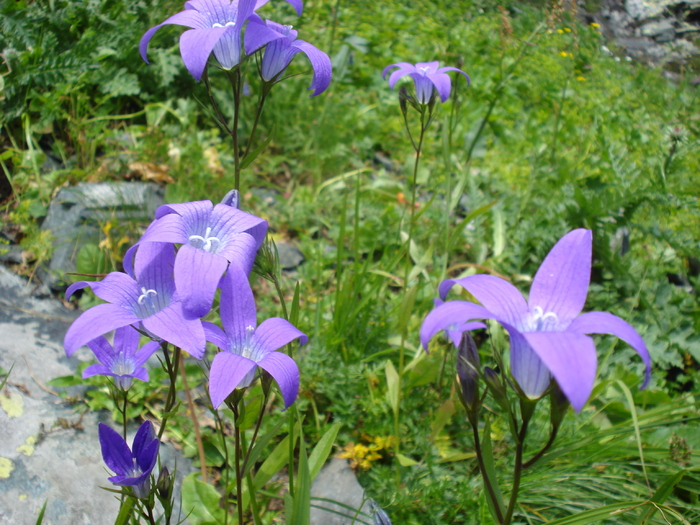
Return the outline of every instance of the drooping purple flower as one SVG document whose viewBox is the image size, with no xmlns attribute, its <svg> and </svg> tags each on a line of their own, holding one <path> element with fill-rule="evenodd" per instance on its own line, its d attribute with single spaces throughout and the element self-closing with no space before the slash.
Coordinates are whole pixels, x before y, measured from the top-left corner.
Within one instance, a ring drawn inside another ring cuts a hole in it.
<svg viewBox="0 0 700 525">
<path fill-rule="evenodd" d="M 238 65 L 242 57 L 241 40 L 245 23 L 258 7 L 267 2 L 252 0 L 187 0 L 184 10 L 172 16 L 162 23 L 148 30 L 141 39 L 139 48 L 142 58 L 148 63 L 147 54 L 149 42 L 157 30 L 166 25 L 179 25 L 191 28 L 180 36 L 180 53 L 188 70 L 198 81 L 202 77 L 209 57 L 212 52 L 223 69 L 229 70 Z M 250 54 L 279 36 L 272 31 L 245 34 L 245 53 Z M 302 4 L 300 0 L 289 0 L 300 15 Z"/>
<path fill-rule="evenodd" d="M 302 52 L 308 57 L 314 71 L 312 82 L 309 88 L 315 90 L 311 96 L 315 96 L 326 90 L 330 83 L 332 75 L 332 64 L 327 54 L 321 51 L 314 46 L 302 40 L 297 40 L 298 33 L 290 26 L 279 24 L 270 20 L 262 21 L 259 17 L 255 16 L 251 18 L 246 34 L 255 35 L 260 34 L 254 38 L 265 38 L 265 33 L 271 30 L 278 34 L 280 38 L 270 41 L 265 49 L 261 66 L 261 77 L 268 82 L 275 80 L 284 72 L 296 54 Z"/>
<path fill-rule="evenodd" d="M 449 279 L 442 282 L 438 291 L 443 298 L 455 284 L 462 286 L 484 306 L 464 301 L 449 301 L 434 309 L 426 318 L 421 328 L 421 342 L 426 349 L 429 340 L 440 330 L 453 328 L 470 319 L 495 319 L 509 332 L 511 346 L 510 359 L 511 373 L 525 395 L 532 399 L 540 398 L 548 387 L 552 375 L 576 411 L 580 411 L 590 396 L 596 374 L 597 360 L 594 342 L 587 334 L 613 334 L 637 350 L 647 368 L 642 389 L 649 383 L 651 368 L 650 356 L 643 340 L 633 327 L 618 317 L 606 312 L 590 312 L 579 315 L 585 303 L 590 277 L 592 253 L 592 238 L 590 230 L 578 229 L 567 234 L 554 246 L 536 273 L 527 302 L 516 288 L 505 280 L 489 275 L 475 275 L 460 279 Z"/>
<path fill-rule="evenodd" d="M 99 423 L 98 431 L 103 459 L 109 468 L 117 475 L 107 479 L 114 484 L 120 486 L 131 486 L 136 496 L 140 498 L 147 497 L 150 491 L 150 475 L 157 461 L 160 442 L 156 436 L 151 421 L 146 421 L 139 428 L 134 438 L 131 450 L 121 435 L 105 424 Z"/>
<path fill-rule="evenodd" d="M 97 375 L 104 375 L 113 377 L 117 387 L 123 390 L 129 390 L 133 378 L 148 382 L 149 378 L 148 372 L 143 365 L 153 353 L 157 351 L 160 346 L 158 342 L 154 341 L 149 342 L 139 349 L 140 333 L 131 326 L 125 326 L 115 330 L 114 345 L 110 344 L 105 337 L 101 336 L 87 343 L 87 346 L 91 348 L 100 363 L 91 365 L 83 371 L 83 379 Z"/>
<path fill-rule="evenodd" d="M 448 71 L 455 71 L 462 74 L 466 78 L 468 83 L 470 82 L 469 76 L 458 68 L 452 67 L 444 67 L 440 68 L 438 60 L 432 62 L 412 64 L 404 62 L 395 63 L 386 67 L 383 71 L 382 75 L 385 80 L 390 70 L 395 69 L 389 77 L 389 86 L 393 89 L 397 81 L 404 76 L 409 75 L 414 80 L 417 102 L 421 104 L 426 104 L 430 102 L 436 89 L 442 102 L 445 102 L 449 96 L 451 91 L 451 80 Z"/>
<path fill-rule="evenodd" d="M 187 315 L 184 311 L 175 288 L 173 269 L 175 261 L 175 250 L 171 244 L 150 243 L 141 247 L 136 255 L 133 270 L 130 264 L 127 273 L 113 272 L 100 281 L 78 281 L 67 288 L 66 296 L 70 297 L 75 291 L 89 286 L 97 297 L 107 302 L 93 307 L 84 312 L 69 328 L 64 339 L 64 345 L 68 357 L 82 346 L 113 330 L 130 325 L 139 326 L 154 336 L 171 343 L 199 359 L 203 357 L 205 346 L 205 338 L 200 319 Z"/>
<path fill-rule="evenodd" d="M 257 327 L 255 300 L 245 272 L 232 263 L 221 282 L 220 316 L 224 330 L 211 323 L 203 322 L 207 340 L 220 348 L 222 352 L 217 353 L 211 365 L 209 377 L 209 393 L 213 405 L 216 409 L 235 388 L 247 387 L 253 380 L 258 367 L 268 372 L 279 385 L 286 407 L 290 406 L 297 398 L 299 383 L 299 371 L 295 361 L 285 354 L 276 350 L 297 339 L 303 345 L 308 341 L 308 337 L 283 318 L 269 318 Z"/>
<path fill-rule="evenodd" d="M 165 205 L 158 208 L 155 221 L 150 225 L 140 240 L 128 250 L 124 260 L 124 268 L 129 270 L 134 252 L 139 253 L 143 246 L 152 243 L 169 243 L 182 244 L 174 261 L 174 282 L 185 311 L 191 316 L 202 317 L 208 313 L 211 308 L 218 284 L 229 263 L 236 263 L 248 274 L 252 269 L 257 251 L 264 240 L 267 230 L 267 221 L 225 204 L 212 205 L 211 201 L 196 201 L 186 203 Z"/>
</svg>

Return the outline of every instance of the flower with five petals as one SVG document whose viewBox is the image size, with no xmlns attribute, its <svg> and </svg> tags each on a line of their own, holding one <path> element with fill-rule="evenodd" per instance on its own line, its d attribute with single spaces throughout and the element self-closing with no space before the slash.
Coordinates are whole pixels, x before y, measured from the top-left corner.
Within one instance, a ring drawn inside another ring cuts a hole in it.
<svg viewBox="0 0 700 525">
<path fill-rule="evenodd" d="M 451 80 L 447 72 L 451 71 L 455 71 L 463 75 L 469 84 L 470 80 L 468 75 L 459 69 L 454 67 L 444 67 L 440 68 L 438 60 L 432 62 L 412 64 L 404 62 L 397 63 L 387 66 L 383 71 L 382 76 L 385 80 L 388 73 L 393 69 L 388 79 L 389 86 L 393 89 L 397 81 L 401 78 L 407 75 L 413 79 L 415 85 L 416 97 L 417 102 L 421 104 L 429 104 L 436 90 L 442 102 L 444 102 L 449 98 L 451 90 Z"/>
</svg>

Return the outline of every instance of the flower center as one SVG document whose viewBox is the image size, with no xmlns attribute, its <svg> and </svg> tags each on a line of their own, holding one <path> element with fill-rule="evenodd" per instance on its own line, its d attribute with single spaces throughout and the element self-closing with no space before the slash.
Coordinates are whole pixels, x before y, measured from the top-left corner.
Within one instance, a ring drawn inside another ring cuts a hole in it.
<svg viewBox="0 0 700 525">
<path fill-rule="evenodd" d="M 146 289 L 145 287 L 141 287 L 142 294 L 139 297 L 137 301 L 139 305 L 143 305 L 146 301 L 148 302 L 147 306 L 151 306 L 151 307 L 155 308 L 153 301 L 149 296 L 151 295 L 156 296 L 157 292 L 152 289 Z"/>
<path fill-rule="evenodd" d="M 212 28 L 231 27 L 235 26 L 236 25 L 235 22 L 229 21 L 222 25 L 221 23 L 216 22 L 212 24 Z"/>
<path fill-rule="evenodd" d="M 424 66 L 426 67 L 422 67 L 418 68 L 419 72 L 425 76 L 431 72 L 431 68 L 428 66 Z"/>
<path fill-rule="evenodd" d="M 530 320 L 529 327 L 531 331 L 556 331 L 559 320 L 557 315 L 553 312 L 544 312 L 542 308 L 538 306 L 533 308 Z"/>
<path fill-rule="evenodd" d="M 204 236 L 194 235 L 189 236 L 188 240 L 189 240 L 191 245 L 197 248 L 198 247 L 193 241 L 198 241 L 202 243 L 201 249 L 208 252 L 211 252 L 213 242 L 216 242 L 217 248 L 221 242 L 219 238 L 210 235 L 212 228 L 208 226 Z"/>
<path fill-rule="evenodd" d="M 250 325 L 246 327 L 246 331 L 245 340 L 243 346 L 241 350 L 241 355 L 246 358 L 256 360 L 252 358 L 253 350 L 252 337 L 256 328 Z"/>
</svg>

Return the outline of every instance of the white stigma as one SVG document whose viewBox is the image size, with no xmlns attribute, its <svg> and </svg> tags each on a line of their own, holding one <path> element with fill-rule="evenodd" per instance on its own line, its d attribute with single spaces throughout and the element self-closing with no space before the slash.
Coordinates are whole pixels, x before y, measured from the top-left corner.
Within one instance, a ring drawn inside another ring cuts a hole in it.
<svg viewBox="0 0 700 525">
<path fill-rule="evenodd" d="M 533 308 L 533 314 L 531 319 L 532 327 L 536 331 L 547 331 L 545 328 L 546 325 L 552 326 L 553 324 L 555 327 L 558 322 L 558 316 L 553 312 L 543 312 L 542 308 L 538 306 Z"/>
<path fill-rule="evenodd" d="M 212 24 L 212 28 L 231 27 L 235 26 L 236 25 L 235 22 L 230 21 L 223 24 L 216 22 Z"/>
<path fill-rule="evenodd" d="M 155 296 L 158 295 L 156 291 L 152 289 L 146 289 L 145 287 L 141 287 L 142 294 L 139 297 L 137 301 L 139 305 L 143 305 L 145 300 L 147 300 L 151 294 Z"/>
<path fill-rule="evenodd" d="M 427 75 L 429 72 L 430 74 L 431 68 L 428 66 L 424 67 L 421 67 L 417 69 L 424 75 Z"/>
<path fill-rule="evenodd" d="M 194 240 L 197 241 L 201 241 L 203 245 L 201 248 L 205 251 L 210 252 L 212 248 L 212 242 L 216 242 L 218 246 L 221 242 L 219 238 L 210 235 L 212 229 L 211 227 L 207 227 L 204 237 L 197 235 L 191 235 L 188 239 L 190 242 Z"/>
</svg>

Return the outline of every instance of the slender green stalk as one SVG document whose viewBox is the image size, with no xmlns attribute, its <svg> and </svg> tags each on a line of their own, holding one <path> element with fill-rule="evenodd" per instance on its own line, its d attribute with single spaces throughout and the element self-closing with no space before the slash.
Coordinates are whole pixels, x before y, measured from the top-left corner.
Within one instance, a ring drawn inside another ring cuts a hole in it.
<svg viewBox="0 0 700 525">
<path fill-rule="evenodd" d="M 229 495 L 228 490 L 230 478 L 229 457 L 228 447 L 225 432 L 224 424 L 217 410 L 213 409 L 213 413 L 216 423 L 218 432 L 221 438 L 223 451 L 224 451 L 224 492 L 223 496 L 224 500 L 224 525 L 227 525 L 229 512 Z"/>
<path fill-rule="evenodd" d="M 550 449 L 554 442 L 557 436 L 559 427 L 552 427 L 549 438 L 547 442 L 541 450 L 534 456 L 529 460 L 523 463 L 523 469 L 529 468 L 533 465 Z"/>
<path fill-rule="evenodd" d="M 256 111 L 253 124 L 250 135 L 247 142 L 242 158 L 244 159 L 247 157 L 255 138 L 256 133 L 259 122 L 267 96 L 271 88 L 265 85 L 262 90 Z"/>
<path fill-rule="evenodd" d="M 234 188 L 240 192 L 240 161 L 239 150 L 238 131 L 240 107 L 241 76 L 239 67 L 232 71 L 227 72 L 228 77 L 231 85 L 234 101 L 234 109 L 233 124 L 231 128 L 230 133 L 232 139 L 234 159 Z"/>
<path fill-rule="evenodd" d="M 176 401 L 176 382 L 179 371 L 180 354 L 181 352 L 180 348 L 176 347 L 171 361 L 167 342 L 163 341 L 162 345 L 164 358 L 166 363 L 166 367 L 170 382 L 169 389 L 164 408 L 160 429 L 158 435 L 159 441 L 162 437 L 164 432 L 169 418 Z"/>
<path fill-rule="evenodd" d="M 500 523 L 503 523 L 503 515 L 493 484 L 497 482 L 496 480 L 491 480 L 488 474 L 483 460 L 483 456 L 478 429 L 478 421 L 474 418 L 469 417 L 468 419 L 472 428 L 476 455 L 479 468 L 488 495 L 496 512 L 497 518 Z"/>
<path fill-rule="evenodd" d="M 521 409 L 522 425 L 516 437 L 516 454 L 514 468 L 513 482 L 507 510 L 501 525 L 510 525 L 518 496 L 523 466 L 522 460 L 524 448 L 524 444 L 530 420 L 534 412 L 537 401 L 521 400 Z"/>
<path fill-rule="evenodd" d="M 249 500 L 255 525 L 260 525 L 260 520 L 259 515 L 260 513 L 255 495 L 254 485 L 251 472 L 250 471 L 245 474 L 246 482 L 250 496 Z M 247 452 L 241 468 L 241 473 L 245 472 L 245 468 L 249 455 L 248 455 L 253 446 L 253 441 L 249 446 L 246 441 L 245 432 L 241 432 L 241 442 L 242 450 L 246 450 Z M 261 413 L 264 412 L 264 402 L 261 411 Z"/>
<path fill-rule="evenodd" d="M 241 433 L 238 421 L 239 417 L 238 402 L 229 405 L 234 415 L 234 455 L 236 479 L 236 495 L 238 519 L 238 524 L 241 525 L 244 523 L 244 509 L 242 503 L 242 498 L 243 492 L 242 487 L 241 454 L 242 450 Z M 255 496 L 251 493 L 251 499 Z"/>
<path fill-rule="evenodd" d="M 128 390 L 122 391 L 123 395 L 122 415 L 123 438 L 126 442 L 127 426 L 127 414 Z"/>
</svg>

